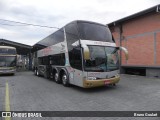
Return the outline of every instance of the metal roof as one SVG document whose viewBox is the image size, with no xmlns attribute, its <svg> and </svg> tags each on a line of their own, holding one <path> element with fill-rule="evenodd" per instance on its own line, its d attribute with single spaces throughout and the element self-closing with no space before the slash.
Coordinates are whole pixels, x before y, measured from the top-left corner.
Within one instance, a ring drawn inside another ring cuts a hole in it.
<svg viewBox="0 0 160 120">
<path fill-rule="evenodd" d="M 15 47 L 7 46 L 0 46 L 0 48 L 4 48 L 13 49 L 17 49 Z"/>
<path fill-rule="evenodd" d="M 0 39 L 0 44 L 3 43 L 12 44 L 10 45 L 20 46 L 22 47 L 29 48 L 30 50 L 31 46 L 30 45 L 26 45 L 21 43 L 11 41 L 4 39 Z"/>
<path fill-rule="evenodd" d="M 160 4 L 157 5 L 152 7 L 145 10 L 139 12 L 126 17 L 112 22 L 107 24 L 109 26 L 110 26 L 122 23 L 122 22 L 135 18 L 146 14 L 152 12 L 160 12 Z"/>
<path fill-rule="evenodd" d="M 32 46 L 27 45 L 20 43 L 15 42 L 3 39 L 0 39 L 0 45 L 3 46 L 7 46 L 16 47 L 18 55 L 19 54 L 25 55 L 29 54 L 30 50 L 31 50 Z"/>
</svg>

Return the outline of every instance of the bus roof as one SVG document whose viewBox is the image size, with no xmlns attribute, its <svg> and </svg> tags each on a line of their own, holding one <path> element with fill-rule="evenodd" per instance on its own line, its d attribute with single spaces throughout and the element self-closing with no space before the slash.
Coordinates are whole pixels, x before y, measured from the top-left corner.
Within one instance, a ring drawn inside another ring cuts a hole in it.
<svg viewBox="0 0 160 120">
<path fill-rule="evenodd" d="M 107 27 L 109 26 L 107 25 L 96 22 L 89 21 L 85 20 L 76 20 L 74 21 L 73 21 L 65 25 L 64 27 L 67 25 L 75 22 L 76 23 L 80 22 L 87 23 L 96 24 Z"/>
<path fill-rule="evenodd" d="M 35 48 L 37 47 L 41 48 L 46 47 L 44 43 L 44 42 L 46 39 L 47 38 L 52 35 L 56 32 L 60 30 L 61 29 L 62 29 L 68 25 L 71 24 L 76 23 L 74 24 L 81 23 L 86 23 L 95 24 L 103 26 L 108 27 L 107 25 L 95 22 L 83 20 L 75 20 L 71 22 L 70 22 L 61 28 L 55 31 L 51 34 L 39 41 L 33 45 L 32 51 L 34 51 L 38 49 L 39 48 Z"/>
<path fill-rule="evenodd" d="M 52 33 L 52 34 L 61 29 L 70 24 L 74 23 L 78 24 L 77 23 L 81 22 L 86 23 L 96 24 L 107 27 L 109 26 L 99 23 L 90 21 L 82 20 L 75 20 L 71 22 L 70 22 L 61 28 Z M 35 44 L 33 46 L 37 44 L 42 42 L 45 38 L 49 37 L 51 34 L 41 40 L 39 41 Z"/>
</svg>

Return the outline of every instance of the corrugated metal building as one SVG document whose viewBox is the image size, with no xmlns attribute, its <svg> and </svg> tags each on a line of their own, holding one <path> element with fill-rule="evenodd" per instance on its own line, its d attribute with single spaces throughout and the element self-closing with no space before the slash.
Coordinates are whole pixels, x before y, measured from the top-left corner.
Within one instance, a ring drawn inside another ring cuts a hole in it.
<svg viewBox="0 0 160 120">
<path fill-rule="evenodd" d="M 109 27 L 115 39 L 118 46 L 123 46 L 127 48 L 129 52 L 129 59 L 127 62 L 123 53 L 119 53 L 121 54 L 121 73 L 136 74 L 149 76 L 156 77 L 160 77 L 160 5 L 158 5 L 140 12 L 124 18 L 113 22 L 108 24 Z"/>
</svg>

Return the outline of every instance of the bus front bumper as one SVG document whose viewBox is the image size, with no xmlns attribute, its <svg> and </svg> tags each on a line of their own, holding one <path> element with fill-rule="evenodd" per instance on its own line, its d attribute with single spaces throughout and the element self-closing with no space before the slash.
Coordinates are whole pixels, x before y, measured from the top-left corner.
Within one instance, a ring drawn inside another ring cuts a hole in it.
<svg viewBox="0 0 160 120">
<path fill-rule="evenodd" d="M 118 75 L 112 78 L 105 79 L 91 80 L 83 80 L 83 87 L 86 88 L 98 87 L 103 86 L 115 84 L 119 82 L 120 78 L 120 76 Z"/>
<path fill-rule="evenodd" d="M 16 71 L 16 69 L 7 69 L 3 70 L 5 69 L 0 69 L 0 75 L 7 74 L 14 74 Z"/>
</svg>

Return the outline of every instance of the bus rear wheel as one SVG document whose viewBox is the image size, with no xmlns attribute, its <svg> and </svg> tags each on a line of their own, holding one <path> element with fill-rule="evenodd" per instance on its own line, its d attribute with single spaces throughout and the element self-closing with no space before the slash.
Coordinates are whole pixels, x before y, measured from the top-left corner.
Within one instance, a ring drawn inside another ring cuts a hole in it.
<svg viewBox="0 0 160 120">
<path fill-rule="evenodd" d="M 66 73 L 63 73 L 62 78 L 62 84 L 66 87 L 70 86 L 69 85 L 69 81 L 67 76 Z"/>
</svg>

